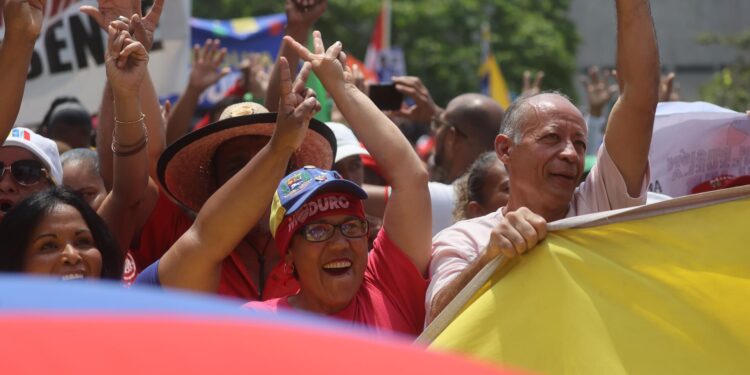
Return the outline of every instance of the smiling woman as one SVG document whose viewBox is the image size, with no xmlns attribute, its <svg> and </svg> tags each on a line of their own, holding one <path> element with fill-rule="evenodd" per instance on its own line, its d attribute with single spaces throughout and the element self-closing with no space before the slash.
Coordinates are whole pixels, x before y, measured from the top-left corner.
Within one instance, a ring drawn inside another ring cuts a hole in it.
<svg viewBox="0 0 750 375">
<path fill-rule="evenodd" d="M 35 194 L 21 202 L 8 213 L 0 226 L 0 271 L 51 275 L 67 280 L 86 278 L 102 278 L 119 280 L 122 276 L 123 264 L 124 260 L 117 244 L 108 231 L 105 224 L 87 203 L 73 193 L 63 188 L 53 188 Z"/>
</svg>

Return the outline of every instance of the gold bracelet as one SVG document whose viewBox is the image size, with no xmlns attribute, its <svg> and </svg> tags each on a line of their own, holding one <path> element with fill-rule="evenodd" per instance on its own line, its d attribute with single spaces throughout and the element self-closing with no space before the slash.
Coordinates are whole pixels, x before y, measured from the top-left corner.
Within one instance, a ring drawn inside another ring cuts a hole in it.
<svg viewBox="0 0 750 375">
<path fill-rule="evenodd" d="M 118 132 L 116 127 L 113 131 L 112 143 L 117 145 L 118 150 L 119 149 L 128 149 L 139 145 L 142 141 L 142 139 L 140 139 L 136 142 L 132 144 L 126 145 L 125 145 L 120 142 L 119 141 L 119 137 Z M 148 133 L 147 128 L 144 123 L 143 125 L 142 123 L 142 130 L 143 134 L 147 137 Z"/>
<path fill-rule="evenodd" d="M 147 146 L 148 142 L 148 137 L 145 133 L 141 140 L 132 146 L 126 147 L 121 146 L 117 141 L 113 141 L 111 148 L 114 155 L 121 157 L 125 157 L 133 155 L 141 151 Z"/>
<path fill-rule="evenodd" d="M 114 120 L 116 125 L 133 125 L 138 124 L 144 121 L 146 116 L 144 113 L 141 113 L 140 117 L 138 120 L 132 121 L 121 121 L 115 118 L 115 120 Z"/>
</svg>

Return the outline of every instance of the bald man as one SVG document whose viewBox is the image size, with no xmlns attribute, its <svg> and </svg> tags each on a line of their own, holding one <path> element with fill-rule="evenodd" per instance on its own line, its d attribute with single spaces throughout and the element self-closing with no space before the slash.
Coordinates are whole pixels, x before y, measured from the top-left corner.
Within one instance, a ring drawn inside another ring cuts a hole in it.
<svg viewBox="0 0 750 375">
<path fill-rule="evenodd" d="M 474 161 L 483 153 L 494 149 L 494 139 L 498 132 L 503 118 L 503 109 L 495 100 L 484 95 L 470 93 L 460 95 L 449 102 L 445 110 L 433 120 L 433 127 L 435 131 L 435 146 L 431 168 L 431 180 L 446 184 L 450 184 L 466 172 Z"/>
<path fill-rule="evenodd" d="M 659 58 L 648 0 L 616 0 L 618 27 L 617 70 L 622 92 L 611 113 L 597 163 L 583 184 L 578 184 L 583 171 L 587 142 L 587 129 L 581 112 L 565 97 L 555 93 L 543 93 L 520 98 L 507 109 L 500 133 L 495 139 L 495 151 L 510 175 L 510 197 L 506 206 L 486 216 L 460 222 L 438 234 L 433 240 L 433 257 L 430 268 L 431 280 L 426 299 L 427 322 L 433 320 L 485 265 L 501 254 L 510 258 L 524 253 L 546 237 L 546 222 L 578 215 L 645 204 L 649 177 L 648 156 L 658 95 L 659 75 Z"/>
</svg>

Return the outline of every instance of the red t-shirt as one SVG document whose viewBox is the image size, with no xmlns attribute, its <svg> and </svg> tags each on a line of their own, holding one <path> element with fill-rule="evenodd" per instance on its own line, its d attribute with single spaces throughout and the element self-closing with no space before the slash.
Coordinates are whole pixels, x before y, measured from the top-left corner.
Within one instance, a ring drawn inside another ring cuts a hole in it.
<svg viewBox="0 0 750 375">
<path fill-rule="evenodd" d="M 222 272 L 218 294 L 228 296 L 239 298 L 248 301 L 256 301 L 260 300 L 260 294 L 258 288 L 254 283 L 236 250 L 224 260 L 222 267 Z M 283 262 L 279 262 L 274 268 L 271 273 L 266 279 L 263 292 L 263 300 L 284 297 L 295 294 L 299 289 L 299 285 L 296 280 L 290 275 L 284 272 L 283 267 Z"/>
<path fill-rule="evenodd" d="M 131 251 L 138 270 L 142 270 L 163 256 L 166 252 L 190 227 L 193 221 L 191 217 L 183 211 L 180 207 L 170 200 L 164 192 L 160 191 L 156 205 L 142 229 L 138 248 Z"/>
<path fill-rule="evenodd" d="M 381 332 L 394 332 L 417 336 L 422 332 L 424 325 L 424 299 L 429 280 L 425 279 L 406 255 L 387 236 L 385 230 L 381 230 L 376 238 L 373 249 L 369 255 L 362 285 L 352 301 L 345 309 L 330 316 L 367 326 Z M 243 306 L 255 310 L 275 312 L 294 308 L 288 303 L 288 296 L 262 302 L 249 302 Z"/>
<path fill-rule="evenodd" d="M 141 270 L 159 259 L 191 226 L 193 219 L 163 193 L 160 194 L 157 204 L 142 231 L 139 248 L 132 251 L 133 256 L 138 269 Z M 253 301 L 259 300 L 260 294 L 240 257 L 235 251 L 224 260 L 218 294 Z M 297 281 L 291 276 L 283 273 L 283 262 L 280 262 L 266 279 L 263 294 L 264 299 L 283 297 L 296 293 L 299 289 Z"/>
</svg>

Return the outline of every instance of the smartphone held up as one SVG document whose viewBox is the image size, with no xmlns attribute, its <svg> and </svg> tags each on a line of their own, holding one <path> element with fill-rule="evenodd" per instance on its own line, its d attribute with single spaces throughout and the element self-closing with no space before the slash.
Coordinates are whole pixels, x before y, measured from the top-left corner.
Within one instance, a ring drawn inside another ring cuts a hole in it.
<svg viewBox="0 0 750 375">
<path fill-rule="evenodd" d="M 389 83 L 385 84 L 374 84 L 369 86 L 369 97 L 378 108 L 382 110 L 397 110 L 401 108 L 404 97 L 402 93 L 397 90 L 395 83 Z"/>
</svg>

